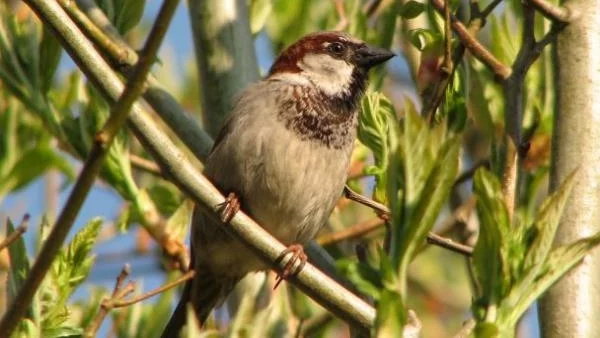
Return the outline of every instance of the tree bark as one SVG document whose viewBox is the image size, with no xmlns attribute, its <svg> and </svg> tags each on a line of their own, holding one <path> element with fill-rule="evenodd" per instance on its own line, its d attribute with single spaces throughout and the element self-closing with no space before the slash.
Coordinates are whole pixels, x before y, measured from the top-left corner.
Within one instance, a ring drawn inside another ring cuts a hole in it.
<svg viewBox="0 0 600 338">
<path fill-rule="evenodd" d="M 573 19 L 558 37 L 556 49 L 557 57 L 557 107 L 552 148 L 551 190 L 555 190 L 569 173 L 579 167 L 578 180 L 572 192 L 561 221 L 555 240 L 555 245 L 570 243 L 582 237 L 589 236 L 600 231 L 600 45 L 600 0 L 568 0 L 563 3 L 571 12 Z M 564 337 L 595 337 L 600 331 L 600 250 L 595 249 L 573 270 L 553 287 L 549 291 L 540 302 L 540 311 L 542 336 L 547 338 Z"/>
</svg>

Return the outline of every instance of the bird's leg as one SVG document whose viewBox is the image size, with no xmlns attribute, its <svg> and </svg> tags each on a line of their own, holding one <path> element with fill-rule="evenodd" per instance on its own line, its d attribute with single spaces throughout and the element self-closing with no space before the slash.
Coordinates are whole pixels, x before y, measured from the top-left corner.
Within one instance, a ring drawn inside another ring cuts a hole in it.
<svg viewBox="0 0 600 338">
<path fill-rule="evenodd" d="M 303 246 L 299 244 L 292 244 L 283 251 L 280 256 L 278 260 L 282 260 L 287 255 L 292 252 L 292 255 L 284 267 L 282 271 L 278 274 L 277 279 L 275 285 L 273 289 L 276 289 L 282 281 L 288 279 L 289 277 L 297 275 L 302 269 L 306 263 L 308 256 L 304 253 Z M 299 263 L 296 267 L 296 264 L 299 260 Z"/>
<path fill-rule="evenodd" d="M 241 206 L 240 201 L 238 197 L 235 193 L 231 192 L 227 195 L 226 201 L 219 205 L 220 210 L 220 220 L 224 223 L 228 223 L 235 215 L 239 211 Z"/>
</svg>

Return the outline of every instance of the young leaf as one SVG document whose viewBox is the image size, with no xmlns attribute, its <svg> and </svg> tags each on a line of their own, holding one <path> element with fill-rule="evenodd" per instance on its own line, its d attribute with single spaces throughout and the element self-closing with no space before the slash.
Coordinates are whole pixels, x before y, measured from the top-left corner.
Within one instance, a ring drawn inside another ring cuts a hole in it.
<svg viewBox="0 0 600 338">
<path fill-rule="evenodd" d="M 402 5 L 399 10 L 398 13 L 402 18 L 407 19 L 412 19 L 418 16 L 425 11 L 426 7 L 426 4 L 412 0 L 410 0 Z"/>
<path fill-rule="evenodd" d="M 409 262 L 413 259 L 416 252 L 433 226 L 443 204 L 446 200 L 449 194 L 458 170 L 458 159 L 460 143 L 455 139 L 451 139 L 441 148 L 438 154 L 439 158 L 436 162 L 425 182 L 417 202 L 411 207 L 410 218 L 407 225 L 402 228 L 400 250 L 400 267 L 407 267 Z"/>
<path fill-rule="evenodd" d="M 583 259 L 586 254 L 600 243 L 600 232 L 594 236 L 582 239 L 570 244 L 561 246 L 551 251 L 535 279 L 527 289 L 523 292 L 522 297 L 513 308 L 508 317 L 507 322 L 512 325 L 516 325 L 516 323 L 533 302 L 538 298 L 565 274 L 578 263 Z"/>
<path fill-rule="evenodd" d="M 90 221 L 77 233 L 69 244 L 64 248 L 60 252 L 52 266 L 52 279 L 64 297 L 67 297 L 73 292 L 75 288 L 85 280 L 93 264 L 95 256 L 90 254 L 92 248 L 100 231 L 103 219 L 95 218 Z"/>
<path fill-rule="evenodd" d="M 529 247 L 523 265 L 526 270 L 544 262 L 551 248 L 560 219 L 565 205 L 575 182 L 577 171 L 575 171 L 566 178 L 558 189 L 549 197 L 545 200 L 540 208 L 533 226 L 536 235 L 532 243 Z"/>
<path fill-rule="evenodd" d="M 171 216 L 168 220 L 166 226 L 167 233 L 176 238 L 182 241 L 184 240 L 188 232 L 188 227 L 194 207 L 194 202 L 186 198 L 181 205 Z"/>
<path fill-rule="evenodd" d="M 495 176 L 485 169 L 478 169 L 474 177 L 474 192 L 477 199 L 477 212 L 480 222 L 480 234 L 473 255 L 473 264 L 476 277 L 480 285 L 482 294 L 476 305 L 485 307 L 496 304 L 500 299 L 503 285 L 501 273 L 505 269 L 507 264 L 502 258 L 502 249 L 505 245 L 507 228 L 509 228 L 508 213 L 502 197 L 500 184 Z"/>
</svg>

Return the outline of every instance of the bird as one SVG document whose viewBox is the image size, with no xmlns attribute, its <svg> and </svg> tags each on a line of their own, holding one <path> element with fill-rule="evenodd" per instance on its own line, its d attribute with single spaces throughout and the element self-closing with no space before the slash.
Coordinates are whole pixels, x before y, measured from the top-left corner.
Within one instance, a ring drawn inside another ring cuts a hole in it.
<svg viewBox="0 0 600 338">
<path fill-rule="evenodd" d="M 293 262 L 300 261 L 300 267 L 307 260 L 301 246 L 314 237 L 327 221 L 343 191 L 357 130 L 360 102 L 367 87 L 369 70 L 393 57 L 393 53 L 385 49 L 372 46 L 343 32 L 321 31 L 306 35 L 282 51 L 273 64 L 265 78 L 251 85 L 240 94 L 216 139 L 212 149 L 205 162 L 204 174 L 227 198 L 221 209 L 221 224 L 208 216 L 203 209 L 196 207 L 192 216 L 190 268 L 195 270 L 195 277 L 186 283 L 180 301 L 161 337 L 177 337 L 186 320 L 188 301 L 192 305 L 199 322 L 203 325 L 213 308 L 221 304 L 240 279 L 250 272 L 270 269 L 267 265 L 247 247 L 228 233 L 224 227 L 240 208 L 272 235 L 289 248 L 283 253 L 294 254 L 279 277 L 279 282 L 297 271 L 289 271 Z"/>
</svg>

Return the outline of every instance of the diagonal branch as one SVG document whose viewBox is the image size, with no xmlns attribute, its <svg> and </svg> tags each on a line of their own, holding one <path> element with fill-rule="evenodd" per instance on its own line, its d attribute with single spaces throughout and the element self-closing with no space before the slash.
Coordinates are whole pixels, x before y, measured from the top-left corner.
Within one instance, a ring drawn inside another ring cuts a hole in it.
<svg viewBox="0 0 600 338">
<path fill-rule="evenodd" d="M 560 23 L 568 23 L 573 20 L 573 15 L 570 10 L 566 7 L 557 5 L 551 3 L 546 0 L 527 0 L 532 6 L 544 16 L 549 19 L 555 22 Z"/>
<path fill-rule="evenodd" d="M 14 301 L 0 322 L 0 336 L 8 338 L 25 313 L 52 263 L 67 236 L 78 213 L 101 168 L 108 151 L 117 133 L 125 123 L 127 119 L 132 106 L 144 89 L 146 76 L 154 61 L 178 2 L 177 0 L 167 0 L 163 4 L 158 17 L 143 48 L 142 55 L 133 73 L 121 95 L 112 108 L 111 113 L 103 127 L 96 135 L 93 146 L 64 208 L 61 212 L 52 230 L 42 248 L 36 261 Z M 31 0 L 26 3 L 35 11 L 38 16 L 43 17 L 42 10 L 51 8 L 45 1 Z"/>
<path fill-rule="evenodd" d="M 27 230 L 30 217 L 29 214 L 25 214 L 22 220 L 20 225 L 9 235 L 0 243 L 0 252 L 9 246 L 23 235 Z"/>
<path fill-rule="evenodd" d="M 499 79 L 505 79 L 509 77 L 512 72 L 511 68 L 505 65 L 500 61 L 475 38 L 470 33 L 468 29 L 453 15 L 451 15 L 451 26 L 461 41 L 465 48 L 469 50 L 473 56 L 483 63 L 492 70 Z M 431 0 L 436 10 L 443 14 L 444 11 L 444 3 L 440 0 Z"/>
</svg>

